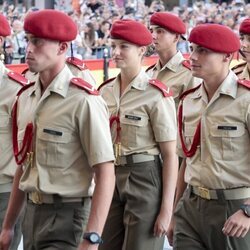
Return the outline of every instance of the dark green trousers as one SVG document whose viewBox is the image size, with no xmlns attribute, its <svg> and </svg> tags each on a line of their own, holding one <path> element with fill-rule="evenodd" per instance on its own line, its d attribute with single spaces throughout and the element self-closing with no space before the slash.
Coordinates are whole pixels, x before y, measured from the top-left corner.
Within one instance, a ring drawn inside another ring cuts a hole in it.
<svg viewBox="0 0 250 250">
<path fill-rule="evenodd" d="M 157 162 L 147 162 L 124 166 L 116 167 L 116 186 L 111 206 L 104 230 L 103 235 L 103 239 L 104 243 L 100 245 L 99 250 L 163 250 L 164 237 L 160 238 L 154 237 L 153 232 L 154 224 L 158 215 L 161 203 L 162 187 L 162 168 L 160 160 Z"/>
<path fill-rule="evenodd" d="M 24 250 L 77 250 L 77 248 L 82 239 L 83 228 L 84 220 L 84 215 L 86 212 L 82 203 L 62 203 L 61 205 L 55 204 L 46 204 L 38 205 L 31 203 L 29 200 L 27 203 L 23 224 L 23 232 Z"/>
<path fill-rule="evenodd" d="M 229 217 L 239 209 L 240 205 L 244 203 L 244 200 L 227 200 L 223 199 L 217 200 L 209 200 L 203 199 L 191 193 L 189 187 L 185 192 L 182 199 L 179 202 L 176 209 L 175 214 L 176 225 L 174 235 L 174 250 L 246 250 L 250 250 L 250 232 L 243 238 L 230 237 L 226 236 L 222 233 L 222 229 L 226 220 Z"/>
</svg>

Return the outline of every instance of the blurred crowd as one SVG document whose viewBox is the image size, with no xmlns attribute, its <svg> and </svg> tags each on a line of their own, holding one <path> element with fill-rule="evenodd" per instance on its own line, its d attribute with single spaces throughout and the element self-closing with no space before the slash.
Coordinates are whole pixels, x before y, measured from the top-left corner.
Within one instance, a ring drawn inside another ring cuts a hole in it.
<svg viewBox="0 0 250 250">
<path fill-rule="evenodd" d="M 151 5 L 147 6 L 143 0 L 127 0 L 125 4 L 122 0 L 86 0 L 80 2 L 79 10 L 73 10 L 68 13 L 78 25 L 78 35 L 76 39 L 72 44 L 72 49 L 75 56 L 81 59 L 99 59 L 105 57 L 109 57 L 110 53 L 110 28 L 113 22 L 119 19 L 129 18 L 137 20 L 147 25 L 150 17 L 154 12 L 165 11 L 170 11 L 181 17 L 186 24 L 188 32 L 186 37 L 193 27 L 201 23 L 214 23 L 223 24 L 228 26 L 237 33 L 240 22 L 245 18 L 250 16 L 250 5 L 243 0 L 237 0 L 226 2 L 222 2 L 216 3 L 210 0 L 202 1 L 193 1 L 194 3 L 189 6 L 184 4 L 173 8 L 172 10 L 167 9 L 162 0 L 156 0 L 152 1 Z M 23 19 L 28 12 L 38 10 L 34 7 L 29 10 L 25 10 L 25 7 L 17 8 L 4 2 L 0 11 L 3 14 L 8 18 L 12 28 L 12 35 L 5 41 L 5 63 L 9 64 L 14 62 L 17 63 L 23 63 L 25 60 L 25 49 L 26 45 L 25 34 L 23 30 Z M 188 42 L 183 39 L 178 45 L 179 50 L 183 53 L 188 53 L 189 49 Z M 68 54 L 73 53 L 70 50 Z"/>
</svg>

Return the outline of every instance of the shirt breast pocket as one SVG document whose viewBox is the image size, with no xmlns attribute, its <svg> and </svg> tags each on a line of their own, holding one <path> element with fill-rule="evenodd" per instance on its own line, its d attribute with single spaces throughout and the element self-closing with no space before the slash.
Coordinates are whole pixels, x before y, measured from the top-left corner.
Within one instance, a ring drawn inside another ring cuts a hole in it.
<svg viewBox="0 0 250 250">
<path fill-rule="evenodd" d="M 246 153 L 245 151 L 246 136 L 244 136 L 245 134 L 245 128 L 243 124 L 218 124 L 216 125 L 215 125 L 210 128 L 211 142 L 211 152 L 213 152 L 213 156 L 217 159 L 230 160 L 234 160 L 239 159 L 240 156 L 241 158 L 242 153 Z"/>
<path fill-rule="evenodd" d="M 70 163 L 70 157 L 73 145 L 72 145 L 74 141 L 72 133 L 68 131 L 63 130 L 60 128 L 55 128 L 48 127 L 44 128 L 37 128 L 37 142 L 36 149 L 37 159 L 39 164 L 51 167 L 67 167 Z"/>
<path fill-rule="evenodd" d="M 121 139 L 123 144 L 128 147 L 133 146 L 133 147 L 137 146 L 137 148 L 140 144 L 142 139 L 146 136 L 148 131 L 147 127 L 148 123 L 148 118 L 149 117 L 140 115 L 132 114 L 126 114 L 120 118 L 121 124 L 121 131 L 122 137 Z"/>
</svg>

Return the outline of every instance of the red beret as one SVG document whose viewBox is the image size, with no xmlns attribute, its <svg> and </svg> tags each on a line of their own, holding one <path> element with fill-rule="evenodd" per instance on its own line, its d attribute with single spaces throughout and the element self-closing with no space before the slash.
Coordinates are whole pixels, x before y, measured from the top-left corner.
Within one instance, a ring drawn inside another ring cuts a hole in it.
<svg viewBox="0 0 250 250">
<path fill-rule="evenodd" d="M 11 33 L 10 25 L 9 24 L 5 16 L 4 16 L 0 14 L 0 36 L 1 36 L 5 37 L 10 35 Z"/>
<path fill-rule="evenodd" d="M 225 26 L 217 24 L 200 24 L 192 29 L 188 40 L 193 43 L 220 53 L 230 53 L 235 52 L 240 49 L 240 42 L 238 36 L 229 28 Z"/>
<path fill-rule="evenodd" d="M 157 12 L 153 14 L 150 19 L 150 24 L 152 25 L 156 25 L 175 33 L 180 34 L 185 34 L 186 32 L 186 27 L 183 21 L 177 16 L 173 14 L 166 12 Z"/>
<path fill-rule="evenodd" d="M 62 12 L 49 9 L 44 10 L 36 11 L 28 14 L 24 21 L 24 30 L 28 33 L 30 33 L 37 37 L 42 38 L 59 41 L 71 41 L 75 39 L 77 34 L 77 27 L 73 20 L 67 15 Z"/>
<path fill-rule="evenodd" d="M 133 20 L 127 19 L 122 19 L 124 20 L 119 20 L 113 23 L 113 24 L 111 28 L 111 37 L 114 39 L 121 39 L 140 46 L 146 46 L 151 44 L 152 42 L 152 36 L 149 30 L 141 23 Z"/>
<path fill-rule="evenodd" d="M 242 33 L 246 34 L 250 34 L 250 18 L 245 18 L 247 19 L 244 19 L 240 25 L 239 32 Z"/>
</svg>

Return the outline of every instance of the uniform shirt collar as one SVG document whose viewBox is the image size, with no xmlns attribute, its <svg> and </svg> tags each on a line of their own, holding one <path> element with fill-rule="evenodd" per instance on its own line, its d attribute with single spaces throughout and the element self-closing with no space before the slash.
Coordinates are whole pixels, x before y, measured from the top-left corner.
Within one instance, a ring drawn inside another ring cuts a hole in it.
<svg viewBox="0 0 250 250">
<path fill-rule="evenodd" d="M 67 94 L 70 82 L 70 81 L 73 77 L 73 76 L 69 68 L 65 65 L 62 71 L 60 71 L 56 77 L 55 77 L 47 88 L 46 91 L 53 92 L 58 94 L 65 98 Z M 30 95 L 31 95 L 35 92 L 36 95 L 41 95 L 41 89 L 39 77 L 38 78 L 32 88 L 31 86 Z"/>
<path fill-rule="evenodd" d="M 231 97 L 235 99 L 237 94 L 237 81 L 238 79 L 236 75 L 230 70 L 229 74 L 228 75 L 219 87 L 217 91 L 216 92 L 218 91 L 218 93 L 231 96 Z"/>
<path fill-rule="evenodd" d="M 241 74 L 241 78 L 244 79 L 249 80 L 250 78 L 249 71 L 247 65 L 246 65 L 243 70 Z"/>
<path fill-rule="evenodd" d="M 158 60 L 155 66 L 155 67 L 158 71 L 162 71 L 166 69 L 168 69 L 174 72 L 176 72 L 178 69 L 180 65 L 184 59 L 184 58 L 180 51 L 179 51 L 162 67 L 161 68 L 160 60 Z"/>
<path fill-rule="evenodd" d="M 148 83 L 150 79 L 148 75 L 147 75 L 143 69 L 141 69 L 141 70 L 137 76 L 133 79 L 127 88 L 128 89 L 134 88 L 138 90 L 145 90 L 147 86 L 148 85 L 144 83 Z M 115 87 L 120 86 L 120 73 L 116 79 L 115 78 L 114 84 L 114 88 L 117 88 Z"/>
</svg>

